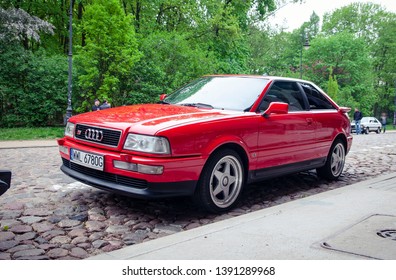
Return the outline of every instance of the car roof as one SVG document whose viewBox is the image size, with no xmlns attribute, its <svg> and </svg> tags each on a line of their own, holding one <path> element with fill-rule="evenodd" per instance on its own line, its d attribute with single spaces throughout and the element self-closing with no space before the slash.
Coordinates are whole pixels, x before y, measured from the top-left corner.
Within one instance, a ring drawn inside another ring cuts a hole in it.
<svg viewBox="0 0 396 280">
<path fill-rule="evenodd" d="M 257 78 L 271 80 L 276 80 L 291 81 L 295 81 L 309 83 L 313 83 L 310 81 L 300 79 L 287 77 L 275 76 L 261 75 L 241 74 L 215 74 L 213 75 L 206 75 L 203 77 L 232 77 L 251 78 Z"/>
</svg>

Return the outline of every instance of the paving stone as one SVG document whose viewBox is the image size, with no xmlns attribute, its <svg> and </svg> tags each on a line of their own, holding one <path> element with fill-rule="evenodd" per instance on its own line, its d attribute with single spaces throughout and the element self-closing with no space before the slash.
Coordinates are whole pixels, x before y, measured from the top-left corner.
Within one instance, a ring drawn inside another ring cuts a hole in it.
<svg viewBox="0 0 396 280">
<path fill-rule="evenodd" d="M 137 224 L 132 227 L 133 230 L 138 230 L 153 229 L 154 226 L 147 222 L 141 222 Z"/>
<path fill-rule="evenodd" d="M 83 259 L 89 257 L 89 255 L 83 248 L 75 247 L 76 248 L 72 248 L 70 252 L 70 255 L 79 259 Z"/>
<path fill-rule="evenodd" d="M 71 242 L 71 238 L 67 236 L 57 236 L 53 238 L 50 241 L 50 243 L 68 244 Z"/>
<path fill-rule="evenodd" d="M 49 230 L 51 231 L 43 232 L 41 236 L 47 239 L 51 239 L 57 236 L 61 236 L 65 235 L 65 231 L 61 230 Z"/>
<path fill-rule="evenodd" d="M 173 225 L 169 225 L 157 224 L 152 232 L 157 233 L 163 232 L 167 234 L 175 234 L 173 233 L 181 232 L 183 230 L 181 226 Z"/>
<path fill-rule="evenodd" d="M 22 215 L 22 211 L 20 210 L 11 210 L 3 212 L 1 218 L 2 220 L 15 219 L 21 216 Z"/>
<path fill-rule="evenodd" d="M 0 251 L 6 251 L 12 248 L 13 248 L 19 244 L 19 242 L 14 240 L 9 240 L 5 241 L 1 241 L 0 244 Z"/>
<path fill-rule="evenodd" d="M 37 232 L 40 233 L 46 232 L 51 230 L 55 228 L 56 227 L 52 224 L 47 222 L 43 222 L 39 223 L 36 223 L 32 224 L 33 229 Z"/>
<path fill-rule="evenodd" d="M 14 238 L 15 236 L 16 235 L 12 232 L 6 231 L 0 231 L 0 242 L 10 240 Z"/>
<path fill-rule="evenodd" d="M 11 256 L 14 258 L 18 258 L 33 257 L 42 255 L 46 252 L 44 250 L 40 249 L 31 249 L 29 250 L 18 251 L 16 252 Z"/>
<path fill-rule="evenodd" d="M 35 239 L 34 238 L 38 235 L 34 232 L 28 232 L 26 233 L 21 235 L 17 235 L 15 238 L 15 240 L 19 242 L 29 240 Z"/>
<path fill-rule="evenodd" d="M 129 231 L 129 227 L 128 226 L 118 225 L 113 225 L 109 226 L 106 230 L 107 233 L 114 234 L 123 234 Z"/>
<path fill-rule="evenodd" d="M 108 241 L 100 240 L 94 240 L 96 241 L 92 242 L 93 247 L 98 249 L 109 244 L 109 242 Z"/>
<path fill-rule="evenodd" d="M 98 231 L 100 231 L 106 227 L 106 224 L 102 222 L 94 220 L 95 221 L 87 221 L 85 224 L 85 226 L 89 232 Z"/>
<path fill-rule="evenodd" d="M 11 254 L 7 253 L 1 253 L 0 251 L 0 260 L 11 260 Z"/>
<path fill-rule="evenodd" d="M 10 231 L 16 233 L 22 233 L 31 232 L 33 230 L 32 226 L 26 225 L 15 225 L 10 228 Z"/>
<path fill-rule="evenodd" d="M 74 229 L 69 232 L 68 235 L 73 238 L 76 237 L 80 237 L 85 236 L 87 232 L 86 230 L 82 228 L 77 228 L 79 229 Z"/>
<path fill-rule="evenodd" d="M 30 244 L 31 245 L 26 244 L 24 245 L 19 245 L 15 246 L 12 248 L 8 250 L 7 251 L 11 253 L 14 253 L 18 251 L 22 251 L 34 249 L 36 248 L 35 246 Z"/>
<path fill-rule="evenodd" d="M 89 241 L 89 238 L 84 236 L 78 236 L 80 237 L 75 237 L 71 242 L 71 243 L 76 245 L 77 244 L 81 243 L 85 243 Z"/>
<path fill-rule="evenodd" d="M 89 237 L 89 240 L 92 241 L 94 241 L 102 238 L 106 236 L 107 235 L 103 232 L 96 232 L 92 233 Z"/>
<path fill-rule="evenodd" d="M 62 228 L 70 228 L 75 227 L 81 224 L 81 222 L 77 220 L 66 219 L 68 220 L 63 220 L 58 223 L 58 226 Z"/>
<path fill-rule="evenodd" d="M 43 221 L 44 220 L 46 219 L 44 217 L 32 216 L 24 216 L 17 219 L 26 224 L 31 224 Z"/>
<path fill-rule="evenodd" d="M 26 209 L 23 214 L 25 215 L 23 216 L 36 216 L 43 217 L 51 215 L 54 212 L 48 209 L 42 208 L 29 208 L 31 209 Z"/>
<path fill-rule="evenodd" d="M 2 206 L 2 209 L 11 210 L 23 210 L 24 208 L 24 203 L 14 202 L 10 203 L 9 203 Z"/>
<path fill-rule="evenodd" d="M 54 259 L 56 259 L 67 256 L 69 253 L 69 251 L 65 249 L 57 248 L 49 250 L 46 254 L 47 255 L 51 258 Z"/>
<path fill-rule="evenodd" d="M 137 230 L 133 233 L 128 233 L 123 236 L 123 240 L 126 244 L 130 245 L 140 243 L 147 237 L 148 237 L 149 231 L 143 230 Z"/>
</svg>

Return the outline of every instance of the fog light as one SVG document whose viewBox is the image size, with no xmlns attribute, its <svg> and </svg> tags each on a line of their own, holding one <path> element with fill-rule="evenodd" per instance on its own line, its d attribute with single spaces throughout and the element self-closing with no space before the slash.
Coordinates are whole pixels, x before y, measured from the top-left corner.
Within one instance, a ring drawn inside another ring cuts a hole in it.
<svg viewBox="0 0 396 280">
<path fill-rule="evenodd" d="M 59 147 L 59 151 L 67 155 L 69 155 L 69 151 L 68 147 L 60 145 Z"/>
<path fill-rule="evenodd" d="M 139 172 L 139 173 L 155 175 L 159 175 L 163 173 L 163 166 L 154 166 L 138 164 L 121 161 L 114 160 L 112 165 L 116 168 L 131 171 Z"/>
<path fill-rule="evenodd" d="M 159 175 L 163 173 L 163 166 L 154 166 L 144 165 L 138 164 L 138 172 L 146 174 Z"/>
<path fill-rule="evenodd" d="M 134 171 L 138 171 L 137 164 L 114 160 L 113 163 L 114 167 L 117 168 L 125 170 Z"/>
</svg>

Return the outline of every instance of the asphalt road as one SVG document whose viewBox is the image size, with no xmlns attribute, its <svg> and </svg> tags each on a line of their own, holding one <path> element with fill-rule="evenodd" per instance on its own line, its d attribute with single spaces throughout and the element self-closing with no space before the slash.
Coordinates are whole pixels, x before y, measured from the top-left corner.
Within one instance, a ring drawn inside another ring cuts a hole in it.
<svg viewBox="0 0 396 280">
<path fill-rule="evenodd" d="M 396 132 L 381 134 L 358 135 L 354 137 L 353 147 L 347 158 L 344 172 L 339 181 L 333 182 L 318 179 L 314 171 L 296 174 L 248 186 L 237 208 L 223 215 L 210 215 L 201 211 L 187 198 L 183 198 L 149 201 L 133 199 L 105 192 L 79 183 L 64 175 L 59 169 L 61 162 L 57 147 L 47 147 L 0 149 L 0 169 L 11 169 L 13 173 L 12 186 L 0 199 L 0 259 L 81 259 L 160 237 L 258 210 L 347 185 L 370 178 L 396 171 Z"/>
</svg>

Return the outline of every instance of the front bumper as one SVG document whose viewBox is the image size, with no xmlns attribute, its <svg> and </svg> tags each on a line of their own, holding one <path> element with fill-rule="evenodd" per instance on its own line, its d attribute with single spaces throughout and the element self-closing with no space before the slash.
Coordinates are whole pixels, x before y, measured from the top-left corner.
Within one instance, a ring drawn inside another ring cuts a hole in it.
<svg viewBox="0 0 396 280">
<path fill-rule="evenodd" d="M 64 164 L 61 166 L 61 170 L 67 175 L 83 183 L 100 189 L 127 196 L 141 198 L 161 198 L 181 196 L 191 196 L 194 194 L 197 181 L 189 181 L 166 183 L 150 183 L 146 181 L 99 171 L 93 170 L 86 173 L 95 173 L 96 175 L 84 174 L 81 170 L 77 171 L 72 168 L 85 169 L 85 167 L 76 166 L 72 163 L 64 160 Z"/>
<path fill-rule="evenodd" d="M 203 159 L 199 157 L 177 159 L 177 158 L 168 159 L 158 158 L 148 158 L 130 155 L 121 152 L 111 151 L 105 149 L 88 146 L 73 142 L 66 139 L 62 139 L 57 142 L 62 148 L 60 152 L 63 163 L 61 169 L 65 174 L 81 182 L 91 186 L 118 194 L 141 198 L 160 198 L 182 196 L 191 196 L 194 194 L 196 185 L 203 165 Z M 84 151 L 104 156 L 104 171 L 94 169 L 80 165 L 70 161 L 70 148 L 78 149 Z M 152 175 L 119 169 L 114 167 L 114 161 L 122 161 L 127 159 L 130 163 L 158 165 L 164 166 L 164 172 L 160 175 Z"/>
</svg>

